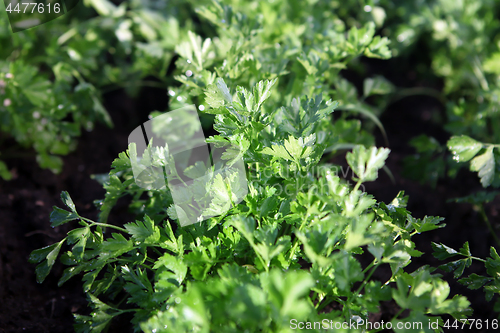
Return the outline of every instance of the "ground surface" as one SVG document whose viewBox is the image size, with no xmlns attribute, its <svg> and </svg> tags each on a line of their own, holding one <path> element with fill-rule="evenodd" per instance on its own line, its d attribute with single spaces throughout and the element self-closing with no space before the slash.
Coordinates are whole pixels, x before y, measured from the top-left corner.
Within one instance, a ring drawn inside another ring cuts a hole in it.
<svg viewBox="0 0 500 333">
<path fill-rule="evenodd" d="M 106 104 L 115 124 L 114 130 L 99 125 L 91 132 L 84 132 L 80 138 L 77 151 L 64 158 L 64 171 L 59 175 L 54 175 L 49 171 L 39 169 L 33 157 L 19 158 L 8 160 L 9 167 L 15 170 L 15 179 L 9 182 L 0 181 L 0 332 L 68 333 L 73 331 L 73 313 L 85 313 L 86 303 L 81 290 L 81 281 L 75 278 L 61 287 L 56 286 L 63 269 L 62 265 L 56 264 L 52 272 L 42 285 L 36 283 L 34 270 L 35 266 L 27 263 L 27 258 L 32 250 L 51 244 L 64 237 L 68 229 L 64 226 L 52 229 L 48 223 L 52 205 L 62 206 L 58 195 L 64 190 L 70 193 L 80 213 L 90 218 L 95 218 L 97 211 L 91 202 L 95 199 L 102 198 L 105 192 L 100 185 L 90 178 L 91 174 L 106 173 L 117 154 L 126 149 L 128 133 L 146 119 L 150 111 L 165 108 L 165 91 L 149 90 L 135 100 L 129 99 L 121 90 L 105 95 Z M 437 261 L 431 256 L 430 241 L 441 242 L 458 249 L 468 239 L 473 255 L 485 258 L 493 241 L 487 229 L 476 212 L 467 204 L 447 203 L 448 199 L 465 195 L 481 188 L 477 176 L 463 170 L 455 180 L 440 180 L 436 189 L 402 178 L 402 159 L 413 152 L 407 140 L 421 133 L 431 134 L 444 143 L 448 135 L 432 122 L 432 113 L 442 111 L 438 102 L 428 97 L 410 97 L 394 104 L 384 113 L 381 119 L 387 131 L 392 152 L 388 160 L 388 166 L 396 178 L 395 185 L 383 172 L 375 183 L 367 184 L 366 189 L 379 200 L 389 202 L 403 189 L 410 198 L 408 208 L 418 219 L 428 215 L 446 216 L 446 228 L 420 235 L 415 238 L 418 248 L 426 253 L 408 267 L 409 272 L 424 264 L 436 265 Z M 493 319 L 492 304 L 486 302 L 482 292 L 471 292 L 454 281 L 451 276 L 445 275 L 452 287 L 452 293 L 461 293 L 468 297 L 475 311 L 474 318 Z M 131 220 L 123 204 L 119 204 L 113 211 L 110 221 L 122 224 Z M 487 205 L 487 213 L 494 225 L 499 224 L 499 211 L 500 203 L 498 199 Z M 372 320 L 390 319 L 396 310 L 392 304 L 384 304 L 379 314 L 373 314 Z M 125 319 L 119 328 L 115 327 L 111 332 L 127 332 Z M 390 271 L 377 271 L 375 277 L 385 278 Z M 7 140 L 0 148 L 2 150 L 13 144 L 12 140 Z M 377 133 L 377 144 L 383 145 L 383 139 Z M 471 272 L 481 273 L 481 268 L 473 266 Z M 409 78 L 403 77 L 404 82 L 412 81 L 411 72 Z M 345 159 L 341 158 L 335 161 L 345 164 Z"/>
</svg>

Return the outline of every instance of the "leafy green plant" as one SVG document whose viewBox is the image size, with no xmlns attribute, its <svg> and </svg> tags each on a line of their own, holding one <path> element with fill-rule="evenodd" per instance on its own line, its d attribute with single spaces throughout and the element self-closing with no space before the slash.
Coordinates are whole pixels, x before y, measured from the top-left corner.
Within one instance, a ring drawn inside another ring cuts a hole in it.
<svg viewBox="0 0 500 333">
<path fill-rule="evenodd" d="M 54 227 L 77 219 L 81 227 L 68 232 L 68 237 L 53 245 L 33 252 L 30 261 L 39 263 L 36 275 L 43 282 L 65 242 L 73 247 L 61 256 L 61 261 L 68 266 L 60 280 L 60 285 L 78 273 L 84 273 L 84 290 L 89 296 L 92 312 L 90 316 L 76 315 L 78 332 L 100 332 L 118 315 L 132 311 L 135 330 L 178 331 L 189 329 L 226 331 L 241 330 L 289 331 L 292 319 L 315 321 L 330 320 L 334 322 L 350 321 L 358 317 L 368 320 L 368 313 L 378 311 L 379 302 L 393 300 L 402 310 L 410 309 L 410 315 L 403 319 L 394 316 L 392 324 L 417 320 L 428 322 L 429 315 L 449 314 L 462 319 L 468 312 L 468 301 L 460 295 L 448 300 L 449 286 L 426 266 L 410 274 L 403 270 L 413 257 L 422 255 L 411 240 L 412 236 L 444 226 L 441 218 L 414 219 L 405 208 L 407 199 L 401 192 L 388 206 L 358 189 L 363 182 L 375 180 L 389 153 L 389 149 L 358 146 L 346 157 L 356 176 L 354 189 L 344 182 L 327 166 L 321 169 L 318 177 L 304 176 L 313 172 L 326 146 L 317 140 L 318 128 L 330 122 L 326 116 L 334 110 L 330 103 L 309 101 L 296 109 L 298 122 L 295 126 L 304 125 L 305 137 L 295 137 L 264 109 L 258 110 L 256 102 L 272 81 L 259 82 L 251 94 L 246 92 L 245 105 L 254 105 L 251 109 L 235 110 L 235 101 L 228 107 L 226 98 L 237 96 L 220 80 L 216 91 L 209 89 L 206 96 L 218 107 L 215 127 L 229 130 L 226 124 L 235 123 L 230 133 L 211 137 L 208 141 L 225 140 L 249 143 L 245 155 L 246 162 L 259 168 L 249 168 L 253 174 L 249 194 L 242 203 L 231 208 L 226 215 L 181 228 L 175 224 L 175 215 L 166 220 L 163 209 L 173 202 L 166 191 L 149 191 L 149 198 L 141 204 L 143 219 L 120 226 L 92 221 L 79 215 L 67 193 L 63 193 L 62 198 L 69 211 L 55 207 L 50 219 Z M 115 160 L 106 186 L 107 194 L 101 210 L 108 213 L 110 203 L 126 193 L 139 197 L 145 190 L 136 186 L 130 171 L 133 155 L 131 149 Z M 386 283 L 369 279 L 381 265 L 389 265 L 393 274 Z M 372 254 L 373 262 L 363 269 L 356 256 L 366 251 Z M 252 125 L 252 118 L 257 116 L 270 119 L 265 131 Z M 336 303 L 342 307 L 339 311 L 319 311 Z M 283 185 L 294 190 L 286 192 L 277 190 Z M 102 228 L 117 230 L 108 236 Z"/>
<path fill-rule="evenodd" d="M 391 40 L 391 48 L 395 57 L 400 57 L 403 62 L 411 58 L 412 66 L 421 78 L 435 86 L 444 86 L 438 90 L 421 87 L 398 89 L 397 94 L 402 97 L 410 95 L 428 95 L 435 98 L 442 104 L 445 111 L 444 117 L 438 115 L 434 121 L 453 136 L 467 135 L 483 142 L 500 142 L 500 120 L 498 111 L 499 87 L 498 75 L 499 71 L 499 38 L 498 29 L 500 22 L 496 15 L 500 9 L 498 1 L 468 1 L 424 0 L 415 2 L 399 1 L 362 1 L 364 11 L 358 11 L 356 15 L 348 12 L 354 21 L 359 22 L 374 20 L 380 28 L 383 34 Z M 435 186 L 438 178 L 446 176 L 454 177 L 459 167 L 449 158 L 430 159 L 437 156 L 444 157 L 445 146 L 435 143 L 433 138 L 425 139 L 420 136 L 413 139 L 410 144 L 416 149 L 416 154 L 406 159 L 405 163 L 406 175 L 416 180 Z"/>
<path fill-rule="evenodd" d="M 467 136 L 463 135 L 459 137 L 452 137 L 447 144 L 449 149 L 453 155 L 453 159 L 458 162 L 466 162 L 470 161 L 470 170 L 477 172 L 483 186 L 484 187 L 492 186 L 497 187 L 500 187 L 499 174 L 494 171 L 499 168 L 500 163 L 495 162 L 495 158 L 499 158 L 498 154 L 500 149 L 500 145 L 490 144 L 479 142 Z M 483 152 L 478 155 L 481 151 Z"/>
<path fill-rule="evenodd" d="M 268 186 L 272 179 L 261 178 L 259 188 L 253 188 L 244 205 L 235 206 L 221 222 L 218 218 L 183 228 L 176 227 L 172 220 L 155 221 L 146 214 L 143 219 L 120 227 L 90 220 L 79 215 L 67 193 L 63 193 L 62 198 L 70 211 L 55 207 L 51 217 L 53 227 L 78 219 L 81 227 L 70 231 L 67 238 L 53 245 L 33 252 L 30 258 L 31 262 L 41 262 L 37 268 L 37 278 L 43 282 L 65 241 L 73 247 L 61 256 L 61 261 L 68 266 L 60 280 L 60 285 L 78 273 L 84 273 L 84 289 L 89 295 L 93 311 L 91 316 L 77 316 L 77 331 L 100 332 L 114 317 L 126 312 L 134 312 L 133 322 L 144 330 L 171 331 L 197 327 L 203 330 L 265 329 L 269 331 L 286 330 L 291 319 L 320 321 L 326 318 L 335 321 L 348 321 L 355 315 L 366 319 L 369 312 L 376 311 L 380 301 L 394 299 L 402 309 L 413 309 L 406 321 L 417 319 L 427 321 L 426 314 L 448 313 L 462 318 L 468 306 L 466 299 L 458 296 L 450 300 L 431 298 L 433 292 L 449 292 L 448 285 L 426 267 L 410 275 L 403 270 L 413 256 L 421 256 L 410 239 L 412 235 L 441 227 L 439 218 L 414 219 L 404 208 L 407 199 L 401 194 L 389 205 L 378 203 L 369 196 L 349 187 L 326 169 L 322 178 L 307 181 L 309 191 L 297 193 L 296 197 L 281 194 L 277 198 L 275 188 Z M 358 177 L 357 184 L 374 179 L 387 154 L 387 150 L 374 148 L 366 150 L 360 146 L 348 158 Z M 385 284 L 369 279 L 375 270 L 387 263 L 394 274 Z M 355 256 L 363 252 L 362 246 L 374 256 L 373 262 L 363 270 Z M 342 303 L 342 310 L 322 314 L 316 312 L 332 303 Z M 263 167 L 285 162 L 284 158 L 276 156 L 276 161 L 270 165 L 258 162 Z M 120 307 L 123 299 L 139 308 Z M 103 233 L 103 227 L 117 231 L 110 236 Z M 124 166 L 126 155 L 113 164 Z M 283 179 L 292 185 L 295 178 Z M 299 258 L 308 263 L 303 268 Z M 356 280 L 363 283 L 355 288 Z M 102 298 L 108 299 L 109 304 L 103 303 Z M 390 282 L 397 282 L 393 288 Z"/>
<path fill-rule="evenodd" d="M 467 241 L 459 251 L 453 249 L 442 244 L 433 243 L 433 255 L 440 260 L 445 260 L 454 257 L 460 258 L 437 267 L 447 272 L 453 272 L 455 278 L 459 278 L 459 282 L 472 290 L 483 289 L 486 300 L 490 302 L 496 295 L 500 293 L 499 286 L 499 277 L 500 257 L 494 247 L 490 247 L 490 257 L 486 259 L 479 258 L 471 255 Z M 480 275 L 473 273 L 466 277 L 460 278 L 463 275 L 465 269 L 471 266 L 473 260 L 483 263 L 487 272 L 487 276 Z M 493 308 L 494 312 L 500 312 L 500 302 L 497 296 Z"/>
<path fill-rule="evenodd" d="M 389 321 L 397 332 L 405 331 L 398 324 L 421 322 L 423 332 L 442 331 L 444 314 L 463 320 L 472 313 L 467 299 L 459 294 L 449 299 L 450 287 L 431 267 L 423 266 L 412 272 L 406 271 L 411 259 L 423 255 L 416 247 L 413 239 L 421 233 L 444 227 L 441 217 L 414 218 L 406 208 L 408 199 L 402 191 L 387 205 L 361 190 L 364 183 L 376 180 L 389 155 L 390 149 L 373 147 L 373 137 L 345 112 L 333 121 L 331 114 L 351 110 L 366 117 L 383 130 L 378 118 L 385 100 L 374 106 L 367 102 L 368 96 L 385 97 L 395 88 L 382 77 L 365 78 L 362 93 L 342 77 L 341 70 L 355 65 L 360 56 L 386 58 L 390 56 L 389 41 L 375 34 L 375 27 L 383 21 L 375 16 L 358 26 L 348 27 L 331 9 L 333 5 L 322 1 L 314 5 L 285 1 L 263 2 L 236 2 L 231 6 L 215 1 L 195 9 L 209 37 L 192 28 L 180 35 L 174 46 L 177 55 L 175 77 L 182 85 L 168 87 L 171 109 L 194 103 L 201 112 L 213 118 L 213 129 L 218 133 L 207 138 L 208 143 L 238 146 L 226 158 L 244 157 L 250 189 L 243 202 L 234 205 L 229 199 L 235 194 L 229 178 L 215 178 L 207 186 L 215 198 L 204 209 L 221 212 L 218 216 L 184 227 L 180 226 L 171 193 L 168 189 L 144 189 L 135 183 L 131 167 L 139 157 L 133 144 L 114 161 L 109 174 L 93 176 L 107 190 L 104 199 L 94 201 L 100 212 L 96 221 L 80 216 L 67 191 L 60 196 L 67 209 L 55 207 L 50 218 L 53 228 L 70 222 L 75 226 L 62 241 L 32 252 L 30 262 L 37 263 L 37 281 L 44 282 L 58 258 L 67 267 L 59 281 L 59 285 L 78 275 L 83 275 L 83 289 L 88 297 L 90 313 L 76 315 L 76 332 L 102 332 L 112 327 L 112 320 L 128 312 L 134 331 L 161 332 L 179 332 L 191 330 L 206 332 L 232 332 L 237 331 L 292 332 L 294 321 L 338 323 L 368 322 L 370 313 L 379 313 L 382 302 L 390 302 L 400 310 Z M 336 167 L 323 161 L 324 154 L 347 147 L 353 150 L 346 155 L 353 183 L 339 177 Z M 129 208 L 137 220 L 119 226 L 108 222 L 118 199 L 125 196 L 131 197 Z M 166 164 L 168 147 L 152 150 L 152 160 L 159 165 Z M 385 282 L 372 277 L 381 267 L 390 269 L 390 278 Z M 362 265 L 361 254 L 371 256 L 372 262 Z M 191 179 L 194 169 L 179 170 Z M 470 253 L 464 250 L 459 253 L 472 261 Z M 437 323 L 436 329 L 425 326 L 431 321 Z M 350 331 L 364 331 L 361 326 Z"/>
<path fill-rule="evenodd" d="M 4 60 L 0 60 L 0 129 L 9 137 L 13 137 L 21 147 L 32 147 L 36 152 L 39 165 L 55 172 L 61 171 L 62 165 L 61 155 L 65 155 L 74 150 L 81 129 L 92 130 L 96 121 L 100 121 L 111 127 L 113 122 L 102 104 L 102 95 L 110 90 L 123 88 L 134 97 L 142 86 L 162 87 L 166 90 L 173 80 L 165 75 L 174 55 L 174 49 L 183 31 L 179 22 L 192 14 L 187 7 L 185 13 L 176 12 L 181 8 L 174 2 L 170 2 L 163 15 L 154 12 L 158 4 L 144 4 L 136 1 L 124 2 L 118 6 L 107 0 L 83 1 L 87 8 L 82 5 L 64 16 L 40 26 L 14 34 L 10 30 L 6 13 L 0 16 L 0 56 Z M 0 175 L 5 179 L 11 178 L 7 165 L 0 160 Z M 19 147 L 13 147 L 12 151 L 2 152 L 2 160 L 14 156 Z M 192 21 L 186 21 L 188 27 Z"/>
</svg>

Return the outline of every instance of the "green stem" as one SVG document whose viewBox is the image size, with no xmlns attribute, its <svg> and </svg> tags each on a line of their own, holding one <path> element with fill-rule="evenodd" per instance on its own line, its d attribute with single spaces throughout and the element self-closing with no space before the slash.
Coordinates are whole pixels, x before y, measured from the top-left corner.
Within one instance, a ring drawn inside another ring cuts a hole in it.
<svg viewBox="0 0 500 333">
<path fill-rule="evenodd" d="M 481 69 L 481 62 L 477 56 L 475 56 L 473 60 L 473 71 L 478 80 L 480 84 L 482 89 L 486 91 L 489 91 L 489 86 L 484 74 Z"/>
<path fill-rule="evenodd" d="M 91 226 L 95 226 L 95 225 L 104 227 L 108 227 L 121 231 L 125 233 L 127 233 L 129 232 L 125 229 L 120 227 L 105 223 L 101 223 L 93 221 L 87 218 L 82 217 L 80 216 L 81 219 L 86 221 L 92 224 L 91 225 Z"/>
<path fill-rule="evenodd" d="M 258 257 L 261 262 L 267 273 L 269 272 L 269 268 L 268 266 L 262 257 L 258 252 L 253 241 L 250 242 L 251 245 Z"/>
<path fill-rule="evenodd" d="M 281 236 L 288 235 L 290 227 L 290 223 L 289 225 L 286 221 L 283 221 L 282 224 L 287 224 L 280 230 L 282 231 L 280 235 Z"/>
<path fill-rule="evenodd" d="M 356 291 L 349 296 L 346 302 L 348 305 L 351 304 L 353 298 L 360 294 L 361 291 L 366 285 L 370 279 L 375 270 L 377 269 L 380 264 L 381 263 L 376 263 L 376 259 L 375 258 L 369 266 L 363 271 L 364 274 L 366 270 L 367 270 L 371 268 L 370 272 L 366 276 L 361 284 Z"/>
<path fill-rule="evenodd" d="M 84 83 L 85 81 L 83 77 L 81 75 L 77 70 L 73 70 L 72 72 L 73 76 L 77 79 L 79 83 Z"/>
<path fill-rule="evenodd" d="M 362 273 L 364 274 L 372 267 L 376 264 L 376 259 L 374 259 L 363 271 Z"/>
<path fill-rule="evenodd" d="M 474 256 L 470 256 L 470 258 L 476 260 L 486 263 L 487 261 L 481 258 L 476 257 Z"/>
<path fill-rule="evenodd" d="M 152 272 L 156 272 L 157 271 L 153 269 L 152 266 L 148 265 L 144 263 L 142 263 L 141 266 L 145 267 L 152 271 Z"/>
<path fill-rule="evenodd" d="M 479 210 L 480 214 L 485 222 L 488 228 L 495 240 L 498 246 L 500 246 L 500 240 L 496 234 L 488 218 L 484 209 L 483 205 L 479 205 Z"/>
<path fill-rule="evenodd" d="M 297 237 L 294 241 L 294 244 L 292 249 L 291 250 L 289 258 L 289 262 L 291 261 L 295 253 L 296 249 L 298 245 L 298 239 Z M 303 220 L 298 230 L 301 231 L 305 224 L 309 215 L 308 213 L 305 218 Z"/>
<path fill-rule="evenodd" d="M 120 310 L 120 314 L 128 312 L 135 312 L 142 311 L 142 309 L 127 309 L 125 310 Z"/>
<path fill-rule="evenodd" d="M 356 192 L 359 188 L 362 183 L 361 180 L 358 180 L 358 181 L 355 186 L 353 190 L 353 192 Z"/>
<path fill-rule="evenodd" d="M 159 255 L 159 256 L 163 256 L 163 255 L 159 250 L 154 247 L 151 247 L 153 251 Z"/>
<path fill-rule="evenodd" d="M 404 310 L 403 308 L 399 310 L 396 314 L 391 321 L 397 319 L 398 317 L 405 309 Z"/>
<path fill-rule="evenodd" d="M 120 227 L 105 223 L 93 222 L 92 225 L 98 225 L 104 227 L 108 227 L 121 231 L 125 233 L 127 233 L 129 232 L 125 229 Z"/>
<path fill-rule="evenodd" d="M 153 258 L 146 257 L 146 261 L 150 261 L 149 262 L 154 264 L 155 262 L 156 264 L 156 260 L 152 259 Z"/>
<path fill-rule="evenodd" d="M 294 241 L 294 244 L 291 250 L 289 258 L 289 261 L 291 261 L 295 253 L 296 248 L 298 244 L 298 242 L 296 238 Z"/>
<path fill-rule="evenodd" d="M 376 263 L 371 266 L 373 266 L 369 273 L 368 274 L 364 279 L 362 283 L 358 288 L 355 293 L 354 292 L 348 300 L 349 302 L 351 298 L 359 294 L 364 287 L 368 282 L 374 272 L 378 267 L 380 264 L 381 263 Z"/>
<path fill-rule="evenodd" d="M 444 105 L 446 104 L 446 99 L 444 95 L 435 89 L 423 87 L 416 87 L 412 88 L 402 89 L 395 94 L 396 97 L 392 98 L 390 102 L 390 104 L 394 103 L 406 97 L 417 95 L 424 95 L 433 97 L 437 99 Z"/>
<path fill-rule="evenodd" d="M 128 299 L 129 295 L 128 294 L 123 297 L 122 298 L 116 305 L 113 305 L 113 307 L 118 308 L 123 302 L 124 301 Z"/>
<path fill-rule="evenodd" d="M 344 306 L 345 306 L 345 302 L 341 299 L 336 296 L 326 296 L 320 304 L 319 307 L 317 305 L 317 310 L 318 312 L 328 305 L 333 301 L 336 301 Z"/>
</svg>

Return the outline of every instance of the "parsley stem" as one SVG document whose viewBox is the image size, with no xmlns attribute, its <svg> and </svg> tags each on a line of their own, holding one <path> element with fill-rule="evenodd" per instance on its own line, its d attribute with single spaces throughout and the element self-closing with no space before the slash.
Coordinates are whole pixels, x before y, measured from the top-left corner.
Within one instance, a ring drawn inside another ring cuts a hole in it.
<svg viewBox="0 0 500 333">
<path fill-rule="evenodd" d="M 266 271 L 267 272 L 269 272 L 269 268 L 267 263 L 266 265 L 266 263 L 262 257 L 258 252 L 255 246 L 255 243 L 252 241 L 251 243 L 254 250 L 258 257 L 261 262 L 261 263 Z"/>
<path fill-rule="evenodd" d="M 358 180 L 358 181 L 355 186 L 352 192 L 356 192 L 359 188 L 361 184 L 361 180 Z"/>
<path fill-rule="evenodd" d="M 483 205 L 478 205 L 479 211 L 490 232 L 498 245 L 500 246 L 500 240 L 497 235 L 492 226 L 488 218 Z"/>
<path fill-rule="evenodd" d="M 341 306 L 345 306 L 345 301 L 344 301 L 337 296 L 331 295 L 327 295 L 329 296 L 324 297 L 322 301 L 316 305 L 316 308 L 318 312 L 328 305 L 333 301 L 335 301 L 341 304 L 343 305 Z"/>
<path fill-rule="evenodd" d="M 377 269 L 380 264 L 380 262 L 376 262 L 376 259 L 374 259 L 371 264 L 367 266 L 363 272 L 364 273 L 369 269 L 371 268 L 370 272 L 366 276 L 361 284 L 355 292 L 351 294 L 347 300 L 347 303 L 350 304 L 352 299 L 360 294 L 361 291 L 366 285 L 370 279 L 375 270 Z"/>
<path fill-rule="evenodd" d="M 121 231 L 125 233 L 129 233 L 128 232 L 126 229 L 113 225 L 105 223 L 101 223 L 93 221 L 87 218 L 81 217 L 80 215 L 80 218 L 92 224 L 91 225 L 91 226 L 95 226 L 95 225 L 104 227 L 108 227 L 113 228 L 117 230 Z"/>
<path fill-rule="evenodd" d="M 123 309 L 125 310 L 120 310 L 121 313 L 131 312 L 135 312 L 142 311 L 142 309 Z"/>
<path fill-rule="evenodd" d="M 104 227 L 108 227 L 121 231 L 125 233 L 127 233 L 129 232 L 125 229 L 120 227 L 105 223 L 102 223 L 94 222 L 93 225 L 98 225 Z"/>
<path fill-rule="evenodd" d="M 150 270 L 154 272 L 157 270 L 153 269 L 153 267 L 144 263 L 142 263 L 141 266 L 142 266 L 149 269 Z"/>
<path fill-rule="evenodd" d="M 298 239 L 297 237 L 294 241 L 294 244 L 292 249 L 291 250 L 289 258 L 289 260 L 290 262 L 295 254 L 296 249 L 298 245 Z M 303 219 L 301 224 L 298 230 L 299 231 L 301 231 L 307 221 L 307 219 L 309 216 L 309 214 L 308 213 L 304 219 Z"/>
<path fill-rule="evenodd" d="M 363 271 L 362 273 L 364 274 L 372 267 L 373 267 L 374 264 L 375 266 L 376 260 L 375 258 Z"/>
<path fill-rule="evenodd" d="M 161 256 L 163 256 L 163 254 L 157 249 L 155 248 L 157 247 L 152 246 L 154 247 L 149 247 L 153 249 L 152 250 L 156 253 Z"/>
<path fill-rule="evenodd" d="M 405 309 L 401 308 L 395 315 L 391 321 L 397 319 L 398 317 Z"/>
<path fill-rule="evenodd" d="M 438 100 L 444 105 L 446 104 L 446 99 L 444 95 L 437 90 L 432 88 L 422 87 L 415 87 L 409 88 L 402 89 L 395 93 L 395 97 L 392 98 L 389 102 L 389 104 L 393 104 L 403 98 L 411 96 L 420 95 L 424 95 L 436 98 Z"/>
<path fill-rule="evenodd" d="M 469 258 L 480 261 L 486 263 L 487 261 L 481 258 L 476 257 L 474 256 L 470 256 Z"/>
<path fill-rule="evenodd" d="M 483 90 L 488 91 L 489 91 L 489 86 L 487 81 L 481 68 L 482 67 L 481 62 L 477 56 L 476 55 L 473 59 L 472 63 L 473 67 L 472 65 L 473 72 L 478 80 Z"/>
<path fill-rule="evenodd" d="M 294 242 L 293 248 L 291 250 L 289 258 L 289 265 L 291 260 L 292 260 L 295 253 L 296 248 L 298 244 L 297 239 L 295 239 Z"/>
</svg>

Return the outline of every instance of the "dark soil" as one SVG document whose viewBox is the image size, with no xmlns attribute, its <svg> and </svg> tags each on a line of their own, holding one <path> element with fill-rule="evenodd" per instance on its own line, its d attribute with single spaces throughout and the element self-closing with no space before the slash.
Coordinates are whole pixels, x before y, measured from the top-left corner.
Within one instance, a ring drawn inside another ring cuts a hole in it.
<svg viewBox="0 0 500 333">
<path fill-rule="evenodd" d="M 51 244 L 63 238 L 69 229 L 67 225 L 55 228 L 50 228 L 49 217 L 53 205 L 62 206 L 60 195 L 61 191 L 69 191 L 79 212 L 90 218 L 97 218 L 97 212 L 92 201 L 103 197 L 105 192 L 100 184 L 90 178 L 90 175 L 109 172 L 111 163 L 127 146 L 128 133 L 140 122 L 136 118 L 146 118 L 151 110 L 141 110 L 135 107 L 135 102 L 119 91 L 105 95 L 106 107 L 110 112 L 115 125 L 113 129 L 98 124 L 92 132 L 82 132 L 77 151 L 64 158 L 64 168 L 61 174 L 55 175 L 49 171 L 39 169 L 34 157 L 8 160 L 9 167 L 15 169 L 15 179 L 8 182 L 0 181 L 0 332 L 31 332 L 64 333 L 73 332 L 73 313 L 85 313 L 87 304 L 78 278 L 70 280 L 60 287 L 56 284 L 65 266 L 57 263 L 43 284 L 37 284 L 35 274 L 35 266 L 26 262 L 31 251 Z M 122 224 L 132 219 L 127 214 L 125 206 L 119 204 L 114 210 L 110 220 L 120 221 Z M 137 109 L 146 116 L 137 115 Z"/>
<path fill-rule="evenodd" d="M 58 176 L 39 168 L 34 157 L 7 160 L 9 167 L 15 170 L 15 179 L 9 182 L 0 181 L 0 332 L 73 333 L 73 313 L 87 314 L 87 303 L 81 289 L 81 282 L 77 277 L 58 288 L 57 283 L 64 267 L 57 262 L 44 284 L 37 284 L 33 265 L 28 263 L 27 259 L 31 251 L 53 243 L 63 238 L 68 230 L 67 225 L 52 229 L 49 222 L 49 216 L 53 205 L 61 206 L 60 191 L 69 191 L 81 215 L 95 218 L 97 213 L 92 200 L 104 197 L 104 189 L 89 175 L 109 172 L 111 162 L 122 151 L 126 150 L 128 134 L 139 124 L 146 120 L 149 112 L 155 109 L 164 109 L 165 92 L 148 90 L 136 99 L 128 98 L 122 90 L 105 95 L 105 104 L 116 126 L 112 129 L 99 125 L 91 132 L 82 133 L 77 150 L 64 158 L 64 170 Z M 440 264 L 431 255 L 431 241 L 439 242 L 458 249 L 467 240 L 473 254 L 484 258 L 488 256 L 490 246 L 494 245 L 492 238 L 480 217 L 471 205 L 448 203 L 448 199 L 466 195 L 481 188 L 476 175 L 462 170 L 456 179 L 439 180 L 436 189 L 402 177 L 402 159 L 414 153 L 408 143 L 409 139 L 421 133 L 429 134 L 444 142 L 449 135 L 432 122 L 432 113 L 443 111 L 439 102 L 428 97 L 411 97 L 402 100 L 390 106 L 381 119 L 386 129 L 392 151 L 387 164 L 397 180 L 394 185 L 385 173 L 381 172 L 377 181 L 366 185 L 366 190 L 380 200 L 388 203 L 403 189 L 410 198 L 408 208 L 418 219 L 430 215 L 446 217 L 446 228 L 421 234 L 415 237 L 417 248 L 426 253 L 420 258 L 415 258 L 407 270 L 411 271 L 424 264 L 436 265 Z M 466 294 L 475 311 L 473 317 L 477 319 L 494 319 L 493 304 L 485 301 L 483 292 L 472 292 L 457 283 L 450 274 L 445 274 L 446 280 L 450 282 L 452 293 Z M 122 224 L 130 220 L 125 203 L 118 203 L 110 217 L 110 221 Z M 395 304 L 384 304 L 379 314 L 373 314 L 373 320 L 390 320 L 397 311 Z M 498 227 L 500 202 L 499 198 L 486 206 L 487 214 L 494 225 Z M 375 274 L 375 278 L 386 279 L 390 273 L 387 266 Z M 473 265 L 469 271 L 480 274 L 484 268 Z M 122 326 L 111 331 L 125 332 L 127 323 L 124 319 Z M 382 137 L 377 133 L 377 144 L 384 145 Z M 15 142 L 9 141 L 0 148 L 4 149 Z M 336 162 L 345 164 L 345 160 L 341 158 Z M 143 101 L 153 101 L 149 106 Z M 402 78 L 406 83 L 412 79 Z"/>
</svg>

